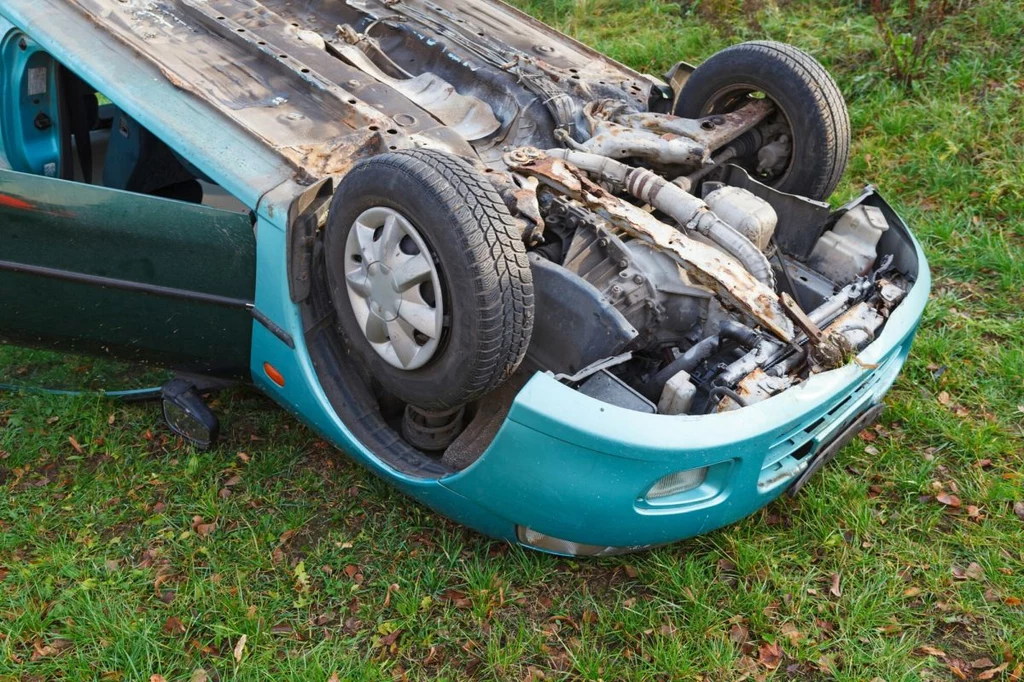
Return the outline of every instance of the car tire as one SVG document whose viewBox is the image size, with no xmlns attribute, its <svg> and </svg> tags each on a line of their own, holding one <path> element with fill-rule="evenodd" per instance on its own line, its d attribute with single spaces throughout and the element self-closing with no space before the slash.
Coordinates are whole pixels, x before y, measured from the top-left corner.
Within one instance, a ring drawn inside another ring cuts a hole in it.
<svg viewBox="0 0 1024 682">
<path fill-rule="evenodd" d="M 358 162 L 339 184 L 330 209 L 324 237 L 327 277 L 340 331 L 347 346 L 384 390 L 409 404 L 428 410 L 451 409 L 476 400 L 508 379 L 521 363 L 531 337 L 535 314 L 532 276 L 520 230 L 492 183 L 465 160 L 434 150 L 406 150 L 376 156 Z M 402 274 L 415 270 L 420 280 Z"/>
<path fill-rule="evenodd" d="M 732 46 L 713 55 L 694 70 L 682 87 L 675 108 L 676 115 L 693 119 L 736 109 L 742 98 L 759 91 L 773 101 L 782 112 L 792 132 L 792 150 L 787 169 L 776 178 L 765 182 L 781 191 L 823 200 L 830 196 L 840 181 L 848 161 L 850 145 L 850 123 L 846 104 L 837 85 L 829 74 L 813 57 L 790 45 L 769 41 L 753 41 Z"/>
</svg>

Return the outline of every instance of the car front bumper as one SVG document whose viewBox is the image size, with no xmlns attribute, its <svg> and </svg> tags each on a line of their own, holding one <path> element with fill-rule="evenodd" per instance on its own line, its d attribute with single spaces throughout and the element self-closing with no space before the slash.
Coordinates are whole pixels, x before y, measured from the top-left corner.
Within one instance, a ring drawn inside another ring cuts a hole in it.
<svg viewBox="0 0 1024 682">
<path fill-rule="evenodd" d="M 257 304 L 288 328 L 298 343 L 288 349 L 259 325 L 254 326 L 252 377 L 263 390 L 345 452 L 406 493 L 443 514 L 487 535 L 557 553 L 599 555 L 639 549 L 700 535 L 746 517 L 778 497 L 815 464 L 815 457 L 882 401 L 905 362 L 928 298 L 931 284 L 926 258 L 918 242 L 909 236 L 917 263 L 917 279 L 901 304 L 892 313 L 877 339 L 858 355 L 859 362 L 816 375 L 774 397 L 736 411 L 700 416 L 653 415 L 623 409 L 585 396 L 545 374 L 535 374 L 518 394 L 503 425 L 486 451 L 467 469 L 439 478 L 423 478 L 401 473 L 380 459 L 351 433 L 324 393 L 302 339 L 302 327 L 297 308 L 289 301 L 282 257 L 284 233 L 269 221 L 258 232 Z M 665 475 L 708 466 L 706 481 L 692 491 L 653 502 L 645 494 Z M 284 388 L 271 383 L 261 369 L 267 360 L 288 379 Z"/>
<path fill-rule="evenodd" d="M 804 475 L 818 469 L 818 455 L 828 460 L 845 441 L 867 424 L 898 375 L 908 355 L 929 294 L 930 278 L 925 257 L 915 240 L 919 269 L 918 280 L 891 316 L 879 337 L 858 356 L 860 362 L 814 376 L 781 394 L 741 410 L 701 416 L 650 415 L 624 409 L 591 399 L 542 374 L 535 375 L 516 398 L 506 422 L 487 451 L 468 469 L 441 480 L 440 484 L 503 518 L 518 529 L 518 541 L 538 546 L 530 539 L 545 536 L 590 547 L 570 547 L 565 553 L 607 554 L 662 544 L 698 535 L 742 519 L 774 500 Z M 667 474 L 708 466 L 705 482 L 691 491 L 652 502 L 645 497 L 652 485 Z M 550 551 L 559 544 L 549 542 L 537 547 Z"/>
</svg>

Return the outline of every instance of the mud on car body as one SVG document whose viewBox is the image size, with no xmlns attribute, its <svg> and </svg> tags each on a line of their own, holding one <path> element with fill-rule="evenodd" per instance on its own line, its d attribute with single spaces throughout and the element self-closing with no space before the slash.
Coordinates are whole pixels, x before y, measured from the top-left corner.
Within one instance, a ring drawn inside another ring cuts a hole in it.
<svg viewBox="0 0 1024 682">
<path fill-rule="evenodd" d="M 696 68 L 681 62 L 662 78 L 636 73 L 497 1 L 315 0 L 297 5 L 283 0 L 11 0 L 3 6 L 2 170 L 0 176 L 0 334 L 10 342 L 106 353 L 165 364 L 187 374 L 246 378 L 349 455 L 430 507 L 490 535 L 554 553 L 600 556 L 670 542 L 721 527 L 798 488 L 874 417 L 906 357 L 930 289 L 927 263 L 905 224 L 873 187 L 836 210 L 825 204 L 847 165 L 850 132 L 846 106 L 833 80 L 814 59 L 794 47 L 772 42 L 743 43 L 718 53 Z M 191 382 L 179 380 L 163 392 L 171 426 L 199 444 L 210 441 L 215 426 Z"/>
</svg>

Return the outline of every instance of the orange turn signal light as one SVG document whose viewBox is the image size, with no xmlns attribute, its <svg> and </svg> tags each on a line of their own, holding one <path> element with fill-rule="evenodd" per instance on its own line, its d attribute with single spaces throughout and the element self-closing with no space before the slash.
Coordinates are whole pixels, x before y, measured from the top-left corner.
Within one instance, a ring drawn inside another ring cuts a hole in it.
<svg viewBox="0 0 1024 682">
<path fill-rule="evenodd" d="M 265 373 L 272 382 L 280 387 L 284 387 L 285 383 L 285 378 L 279 371 L 268 362 L 264 362 L 263 367 Z"/>
</svg>

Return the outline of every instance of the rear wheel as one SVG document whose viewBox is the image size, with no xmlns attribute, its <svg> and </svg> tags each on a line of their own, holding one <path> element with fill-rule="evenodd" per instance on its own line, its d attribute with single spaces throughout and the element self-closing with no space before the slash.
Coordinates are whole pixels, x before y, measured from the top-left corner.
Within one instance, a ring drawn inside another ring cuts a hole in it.
<svg viewBox="0 0 1024 682">
<path fill-rule="evenodd" d="M 524 245 L 516 224 L 492 184 L 465 161 L 437 151 L 417 150 L 383 154 L 358 163 L 340 184 L 332 203 L 325 238 L 327 276 L 340 331 L 350 349 L 387 391 L 406 402 L 425 409 L 453 408 L 474 400 L 491 391 L 511 375 L 523 359 L 533 328 L 533 285 Z"/>
<path fill-rule="evenodd" d="M 765 133 L 753 153 L 738 161 L 763 182 L 779 190 L 821 200 L 826 199 L 837 186 L 847 165 L 850 143 L 850 124 L 846 105 L 835 81 L 813 57 L 790 45 L 769 41 L 755 41 L 736 45 L 716 53 L 698 67 L 687 79 L 679 95 L 675 114 L 689 118 L 699 118 L 736 110 L 754 98 L 768 97 L 776 106 L 778 113 L 773 121 L 758 128 Z"/>
</svg>

